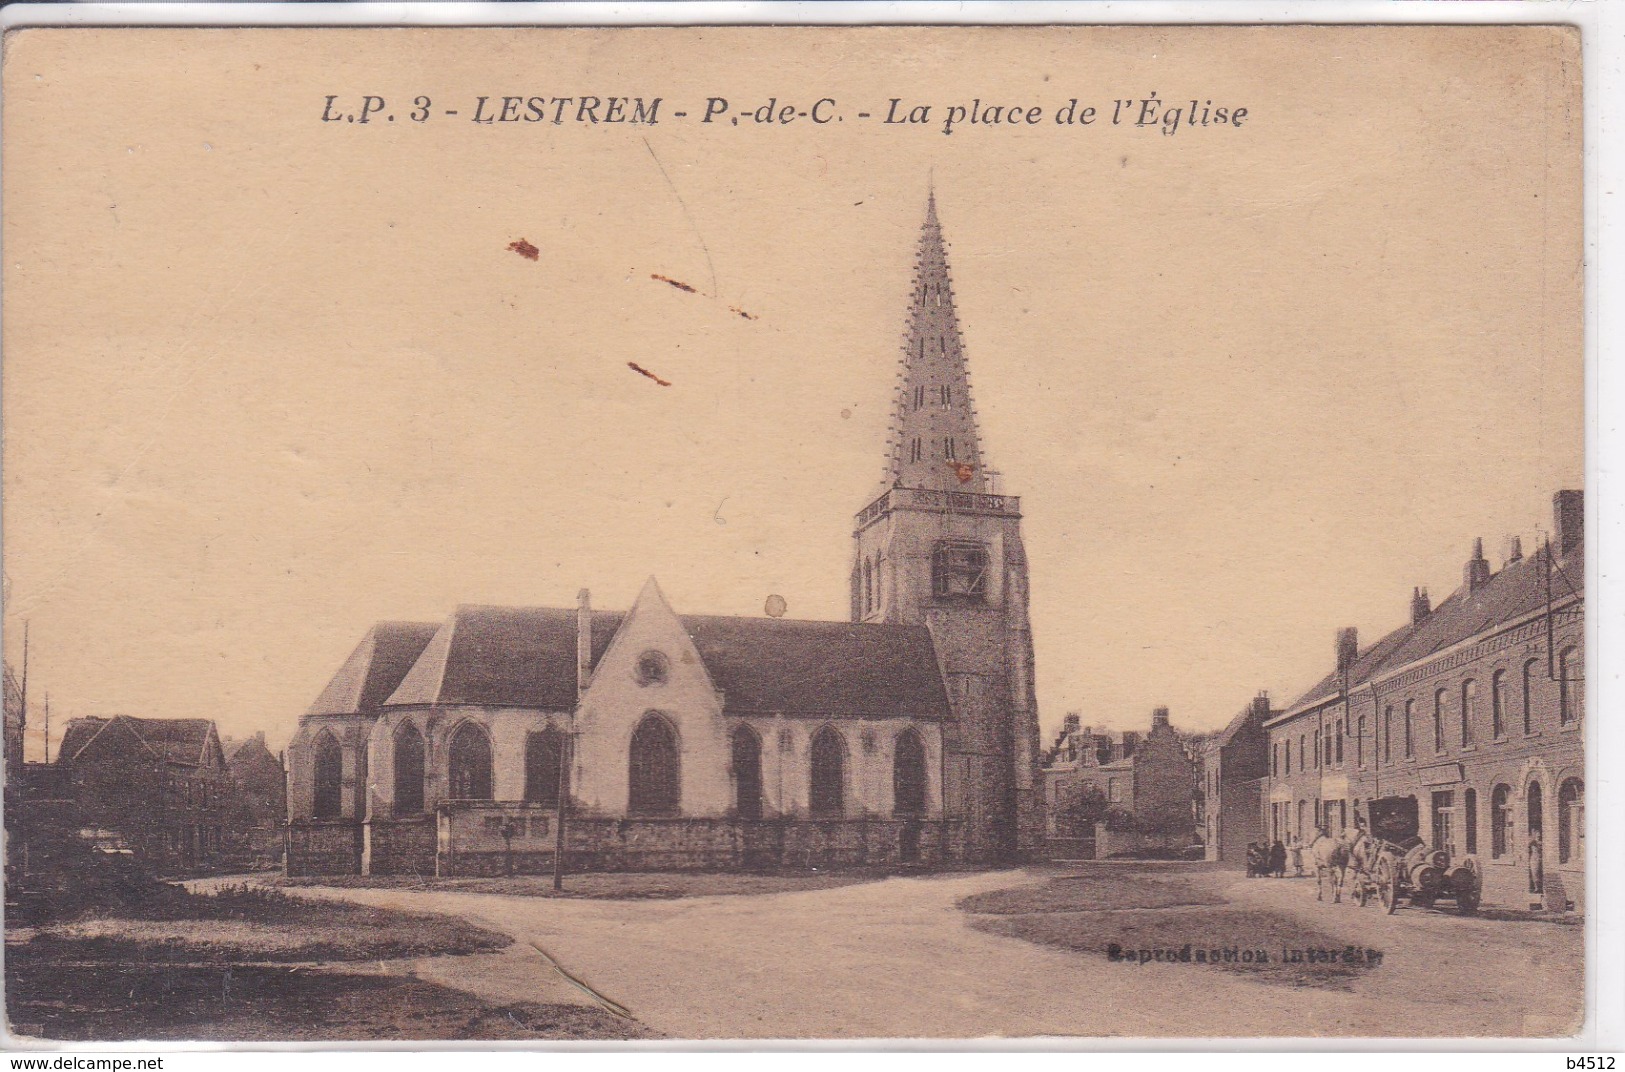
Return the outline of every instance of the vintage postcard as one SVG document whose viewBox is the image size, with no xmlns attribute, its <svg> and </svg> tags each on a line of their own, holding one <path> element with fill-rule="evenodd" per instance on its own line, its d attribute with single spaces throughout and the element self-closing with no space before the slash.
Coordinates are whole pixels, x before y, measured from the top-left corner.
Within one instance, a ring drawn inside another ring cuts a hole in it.
<svg viewBox="0 0 1625 1072">
<path fill-rule="evenodd" d="M 1332 1037 L 1568 1038 L 1585 1025 L 1587 676 L 1580 33 L 1572 26 L 23 28 L 4 51 L 5 1010 L 11 1042 Z"/>
</svg>

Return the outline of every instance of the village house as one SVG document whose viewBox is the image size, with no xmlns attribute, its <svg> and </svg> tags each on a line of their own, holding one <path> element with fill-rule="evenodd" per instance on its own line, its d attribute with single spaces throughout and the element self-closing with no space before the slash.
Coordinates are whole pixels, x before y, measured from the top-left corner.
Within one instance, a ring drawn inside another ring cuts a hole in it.
<svg viewBox="0 0 1625 1072">
<path fill-rule="evenodd" d="M 569 866 L 606 869 L 709 868 L 1008 861 L 1039 854 L 1044 836 L 1026 566 L 1019 498 L 999 492 L 981 445 L 934 197 L 920 239 L 884 479 L 855 518 L 848 622 L 681 614 L 651 578 L 626 612 L 596 610 L 583 589 L 574 608 L 463 606 L 441 623 L 381 623 L 371 630 L 303 717 L 289 747 L 289 872 L 452 873 L 532 872 L 553 867 L 560 804 L 567 818 L 564 849 Z"/>
<path fill-rule="evenodd" d="M 1184 849 L 1195 832 L 1198 780 L 1188 741 L 1170 724 L 1168 707 L 1156 707 L 1149 733 L 1103 734 L 1079 725 L 1079 716 L 1069 714 L 1055 743 L 1047 754 L 1043 775 L 1051 856 L 1088 859 L 1152 847 Z"/>
<path fill-rule="evenodd" d="M 72 817 L 87 838 L 102 840 L 117 838 L 151 870 L 171 875 L 207 870 L 219 864 L 224 852 L 232 784 L 213 721 L 204 719 L 152 719 L 122 716 L 75 718 L 68 723 L 52 766 L 58 797 L 70 802 Z"/>
<path fill-rule="evenodd" d="M 257 869 L 275 867 L 281 864 L 287 807 L 286 780 L 282 757 L 272 753 L 266 745 L 264 732 L 260 731 L 245 740 L 224 739 L 222 743 L 231 784 L 226 851 L 235 864 Z"/>
<path fill-rule="evenodd" d="M 1202 826 L 1206 860 L 1245 868 L 1247 845 L 1264 839 L 1260 819 L 1263 785 L 1268 773 L 1268 735 L 1264 725 L 1273 716 L 1268 693 L 1262 691 L 1204 747 L 1202 758 Z"/>
<path fill-rule="evenodd" d="M 1352 628 L 1338 631 L 1336 670 L 1268 722 L 1269 768 L 1263 823 L 1271 838 L 1313 837 L 1317 827 L 1340 833 L 1355 823 L 1363 802 L 1379 796 L 1410 795 L 1416 797 L 1424 838 L 1456 855 L 1474 855 L 1484 867 L 1484 898 L 1503 904 L 1531 902 L 1556 910 L 1584 907 L 1584 556 L 1582 492 L 1556 493 L 1552 540 L 1527 557 L 1515 539 L 1500 572 L 1493 571 L 1476 540 L 1459 588 L 1435 608 L 1424 589 L 1413 590 L 1409 623 L 1362 649 Z"/>
</svg>

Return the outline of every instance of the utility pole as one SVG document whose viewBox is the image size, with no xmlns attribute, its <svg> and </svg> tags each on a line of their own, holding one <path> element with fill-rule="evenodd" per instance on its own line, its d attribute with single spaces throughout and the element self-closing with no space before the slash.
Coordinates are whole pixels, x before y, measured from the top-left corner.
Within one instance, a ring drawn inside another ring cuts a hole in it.
<svg viewBox="0 0 1625 1072">
<path fill-rule="evenodd" d="M 50 713 L 49 694 L 47 690 L 44 697 L 44 747 L 45 763 L 50 764 Z"/>
<path fill-rule="evenodd" d="M 567 783 L 569 767 L 570 746 L 572 734 L 568 732 L 561 735 L 556 802 L 555 847 L 553 886 L 554 891 L 561 891 L 564 871 L 565 840 L 565 816 L 568 797 Z"/>
</svg>

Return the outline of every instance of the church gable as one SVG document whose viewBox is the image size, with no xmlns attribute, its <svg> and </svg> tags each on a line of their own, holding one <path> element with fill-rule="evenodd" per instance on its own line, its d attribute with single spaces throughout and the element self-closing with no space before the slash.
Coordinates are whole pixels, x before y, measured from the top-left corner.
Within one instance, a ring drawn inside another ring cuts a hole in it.
<svg viewBox="0 0 1625 1072">
<path fill-rule="evenodd" d="M 578 783 L 583 802 L 591 809 L 609 813 L 637 812 L 631 777 L 634 738 L 659 740 L 661 747 L 675 746 L 678 806 L 683 814 L 721 814 L 727 805 L 726 786 L 726 736 L 722 718 L 722 700 L 699 650 L 651 577 L 593 669 L 590 683 L 581 700 L 578 727 Z"/>
</svg>

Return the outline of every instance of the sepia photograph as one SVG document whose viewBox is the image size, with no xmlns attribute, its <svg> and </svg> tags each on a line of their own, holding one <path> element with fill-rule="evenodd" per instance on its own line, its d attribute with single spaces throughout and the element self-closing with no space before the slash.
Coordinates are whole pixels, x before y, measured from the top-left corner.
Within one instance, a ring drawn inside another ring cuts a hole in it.
<svg viewBox="0 0 1625 1072">
<path fill-rule="evenodd" d="M 1173 26 L 20 27 L 3 37 L 4 1004 L 8 1048 L 105 1043 L 679 1042 L 684 1040 L 1567 1039 L 1587 1029 L 1588 821 L 1586 393 L 1581 34 L 1574 25 Z"/>
</svg>

